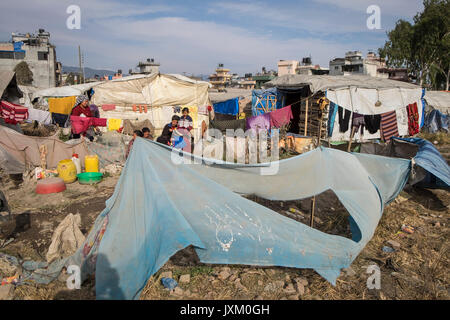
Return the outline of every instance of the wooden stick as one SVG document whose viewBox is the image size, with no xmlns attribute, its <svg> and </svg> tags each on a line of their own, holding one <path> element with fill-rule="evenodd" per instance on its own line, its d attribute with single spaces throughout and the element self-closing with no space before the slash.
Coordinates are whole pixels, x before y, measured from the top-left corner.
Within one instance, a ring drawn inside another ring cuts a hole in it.
<svg viewBox="0 0 450 320">
<path fill-rule="evenodd" d="M 348 150 L 346 151 L 350 152 L 353 138 L 355 133 L 355 128 L 357 127 L 352 126 L 352 129 L 349 143 L 348 148 Z"/>
<path fill-rule="evenodd" d="M 316 196 L 314 196 L 311 200 L 311 214 L 310 223 L 310 227 L 313 228 L 314 220 L 315 205 L 316 201 Z"/>
<path fill-rule="evenodd" d="M 306 105 L 305 118 L 305 126 L 304 135 L 307 136 L 308 122 L 308 115 L 309 101 L 309 97 L 306 101 Z"/>
</svg>

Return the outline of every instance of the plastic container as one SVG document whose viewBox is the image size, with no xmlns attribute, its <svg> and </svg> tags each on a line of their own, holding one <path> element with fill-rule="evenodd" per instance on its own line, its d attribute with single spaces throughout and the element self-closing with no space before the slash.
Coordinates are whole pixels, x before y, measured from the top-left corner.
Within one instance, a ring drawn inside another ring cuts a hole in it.
<svg viewBox="0 0 450 320">
<path fill-rule="evenodd" d="M 72 183 L 76 180 L 77 170 L 75 165 L 72 161 L 71 159 L 64 159 L 66 160 L 62 160 L 58 163 L 57 170 L 59 177 L 66 183 Z"/>
<path fill-rule="evenodd" d="M 97 155 L 86 155 L 85 158 L 85 171 L 88 172 L 99 172 L 99 160 Z"/>
<path fill-rule="evenodd" d="M 62 178 L 51 177 L 40 180 L 37 182 L 36 191 L 37 194 L 46 194 L 62 192 L 62 191 L 66 190 L 66 186 Z"/>
<path fill-rule="evenodd" d="M 71 159 L 73 163 L 74 163 L 76 167 L 77 173 L 78 174 L 82 172 L 81 169 L 81 162 L 79 158 L 78 159 L 78 154 L 74 153 Z"/>
<path fill-rule="evenodd" d="M 77 175 L 79 183 L 82 184 L 94 184 L 100 182 L 102 179 L 103 174 L 98 172 L 84 172 L 86 173 L 81 173 Z"/>
</svg>

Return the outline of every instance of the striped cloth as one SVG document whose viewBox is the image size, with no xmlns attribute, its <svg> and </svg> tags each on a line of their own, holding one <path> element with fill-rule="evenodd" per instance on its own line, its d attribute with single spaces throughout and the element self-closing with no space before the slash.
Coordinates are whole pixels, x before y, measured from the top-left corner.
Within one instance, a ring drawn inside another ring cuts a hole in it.
<svg viewBox="0 0 450 320">
<path fill-rule="evenodd" d="M 392 137 L 398 137 L 399 135 L 397 123 L 397 119 L 396 112 L 392 111 L 393 112 L 389 112 L 381 114 L 381 126 L 380 124 L 383 139 L 387 142 L 391 140 Z"/>
<path fill-rule="evenodd" d="M 16 124 L 25 120 L 28 119 L 29 114 L 28 112 L 28 108 L 12 103 L 3 100 L 0 104 L 0 116 L 5 119 L 5 123 Z"/>
</svg>

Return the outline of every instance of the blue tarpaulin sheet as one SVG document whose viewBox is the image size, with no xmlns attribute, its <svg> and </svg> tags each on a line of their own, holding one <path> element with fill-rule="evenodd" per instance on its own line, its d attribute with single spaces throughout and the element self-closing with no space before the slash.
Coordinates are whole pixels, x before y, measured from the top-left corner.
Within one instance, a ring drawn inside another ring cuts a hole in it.
<svg viewBox="0 0 450 320">
<path fill-rule="evenodd" d="M 137 138 L 111 198 L 107 201 L 105 210 L 100 214 L 84 245 L 70 259 L 70 264 L 81 265 L 82 275 L 96 272 L 96 293 L 98 299 L 134 299 L 138 298 L 148 279 L 154 274 L 178 251 L 192 244 L 201 262 L 217 264 L 234 264 L 312 268 L 334 285 L 342 267 L 348 267 L 372 237 L 382 214 L 385 204 L 393 200 L 405 185 L 410 173 L 410 160 L 383 157 L 364 154 L 354 154 L 326 148 L 319 148 L 299 156 L 267 164 L 245 165 L 209 159 L 196 164 L 177 164 L 176 157 L 168 148 L 155 142 Z M 251 194 L 267 199 L 284 201 L 311 197 L 331 189 L 351 215 L 351 227 L 353 239 L 327 234 L 279 214 L 240 195 Z M 102 238 L 101 229 L 107 226 Z"/>
<path fill-rule="evenodd" d="M 283 108 L 282 107 L 281 95 L 276 88 L 270 88 L 268 89 L 258 89 L 252 91 L 252 115 L 255 116 L 260 115 L 266 113 L 262 110 L 258 110 L 256 105 L 263 106 L 266 110 L 277 109 Z M 276 96 L 276 102 L 275 107 L 272 102 L 266 100 L 267 96 Z"/>
<path fill-rule="evenodd" d="M 423 131 L 430 133 L 435 133 L 444 130 L 448 133 L 449 131 L 448 124 L 449 120 L 447 115 L 442 114 L 439 110 L 435 109 L 425 116 Z"/>
<path fill-rule="evenodd" d="M 214 112 L 222 114 L 233 115 L 237 115 L 239 112 L 239 98 L 234 98 L 225 101 L 213 104 Z"/>
<path fill-rule="evenodd" d="M 450 187 L 450 168 L 446 160 L 442 156 L 439 151 L 435 148 L 433 144 L 426 140 L 419 138 L 394 138 L 416 144 L 419 146 L 419 150 L 414 158 L 415 163 L 427 171 L 432 175 L 439 179 L 435 184 L 434 187 Z M 431 181 L 430 177 L 427 177 L 425 183 L 429 185 Z"/>
</svg>

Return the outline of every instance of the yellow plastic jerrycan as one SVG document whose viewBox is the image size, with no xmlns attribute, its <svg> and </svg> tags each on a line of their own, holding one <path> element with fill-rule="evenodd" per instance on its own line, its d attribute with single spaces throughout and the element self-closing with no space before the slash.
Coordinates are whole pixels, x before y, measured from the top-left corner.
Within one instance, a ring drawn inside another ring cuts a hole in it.
<svg viewBox="0 0 450 320">
<path fill-rule="evenodd" d="M 64 159 L 66 160 L 62 160 L 58 163 L 57 170 L 59 177 L 63 179 L 65 183 L 73 183 L 77 178 L 77 172 L 75 164 L 73 163 L 71 159 Z"/>
<path fill-rule="evenodd" d="M 97 155 L 86 155 L 85 158 L 85 171 L 88 172 L 99 172 L 99 160 Z"/>
</svg>

